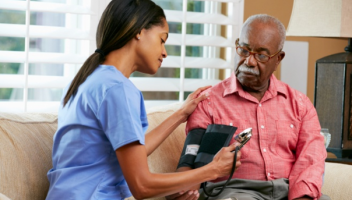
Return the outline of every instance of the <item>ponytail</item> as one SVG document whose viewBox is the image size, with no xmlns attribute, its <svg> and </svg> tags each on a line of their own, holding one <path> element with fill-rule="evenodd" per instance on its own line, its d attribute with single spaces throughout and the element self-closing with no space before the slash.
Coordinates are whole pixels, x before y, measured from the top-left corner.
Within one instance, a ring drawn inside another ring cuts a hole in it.
<svg viewBox="0 0 352 200">
<path fill-rule="evenodd" d="M 95 52 L 85 61 L 83 65 L 80 69 L 71 83 L 69 88 L 64 98 L 63 103 L 63 107 L 65 106 L 71 97 L 75 95 L 78 89 L 78 88 L 86 79 L 99 65 L 99 64 L 103 63 L 105 59 L 103 57 L 101 54 Z"/>
</svg>

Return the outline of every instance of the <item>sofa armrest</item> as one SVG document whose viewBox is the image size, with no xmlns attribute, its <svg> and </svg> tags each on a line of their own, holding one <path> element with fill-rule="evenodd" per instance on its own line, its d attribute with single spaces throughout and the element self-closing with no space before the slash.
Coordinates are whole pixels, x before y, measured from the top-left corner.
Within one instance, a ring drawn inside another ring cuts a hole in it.
<svg viewBox="0 0 352 200">
<path fill-rule="evenodd" d="M 333 163 L 326 162 L 325 165 L 325 169 L 324 182 L 322 190 L 322 193 L 328 195 L 332 200 L 343 199 L 350 199 L 352 196 L 351 184 L 352 182 L 352 165 Z"/>
</svg>

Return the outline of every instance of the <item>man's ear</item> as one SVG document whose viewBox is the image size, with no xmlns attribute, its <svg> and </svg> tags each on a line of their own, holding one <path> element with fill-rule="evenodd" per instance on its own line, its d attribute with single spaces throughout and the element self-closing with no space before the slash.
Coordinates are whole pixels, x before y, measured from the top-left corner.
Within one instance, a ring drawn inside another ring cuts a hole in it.
<svg viewBox="0 0 352 200">
<path fill-rule="evenodd" d="M 285 52 L 284 51 L 280 51 L 282 52 L 278 53 L 277 59 L 276 66 L 274 71 L 276 71 L 280 63 L 285 56 Z"/>
<path fill-rule="evenodd" d="M 281 51 L 278 55 L 278 65 L 280 63 L 285 56 L 285 52 L 283 51 Z"/>
</svg>

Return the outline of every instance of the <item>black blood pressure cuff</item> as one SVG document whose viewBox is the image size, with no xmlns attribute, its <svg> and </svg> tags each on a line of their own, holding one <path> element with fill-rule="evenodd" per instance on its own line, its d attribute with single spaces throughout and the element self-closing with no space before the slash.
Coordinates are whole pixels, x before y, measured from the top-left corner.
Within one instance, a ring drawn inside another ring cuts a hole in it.
<svg viewBox="0 0 352 200">
<path fill-rule="evenodd" d="M 202 129 L 194 129 L 189 132 L 187 136 L 181 156 L 179 163 L 177 168 L 181 167 L 185 167 L 198 168 L 203 166 L 207 164 L 212 161 L 216 153 L 223 147 L 228 146 L 234 134 L 237 129 L 237 127 L 218 124 L 209 124 L 206 130 Z"/>
<path fill-rule="evenodd" d="M 224 147 L 228 146 L 233 136 L 237 129 L 237 127 L 225 125 L 215 124 L 212 124 L 208 125 L 207 129 L 202 139 L 200 147 L 196 158 L 194 162 L 194 168 L 198 168 L 203 166 L 211 162 L 216 153 L 223 147 Z"/>
<path fill-rule="evenodd" d="M 184 167 L 189 167 L 194 168 L 194 160 L 196 159 L 197 153 L 199 149 L 203 136 L 206 130 L 205 129 L 197 128 L 199 129 L 194 129 L 190 131 L 189 132 L 187 135 L 181 155 L 177 168 Z"/>
</svg>

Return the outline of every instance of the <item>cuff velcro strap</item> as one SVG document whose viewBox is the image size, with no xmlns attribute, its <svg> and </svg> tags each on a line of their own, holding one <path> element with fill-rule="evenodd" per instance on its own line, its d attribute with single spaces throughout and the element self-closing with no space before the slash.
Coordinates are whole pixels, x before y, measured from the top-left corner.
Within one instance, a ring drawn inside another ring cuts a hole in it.
<svg viewBox="0 0 352 200">
<path fill-rule="evenodd" d="M 189 167 L 194 168 L 194 161 L 197 155 L 202 138 L 205 132 L 205 129 L 199 129 L 194 129 L 190 131 L 187 135 L 186 140 L 184 144 L 183 150 L 178 164 L 177 168 L 182 167 Z"/>
</svg>

